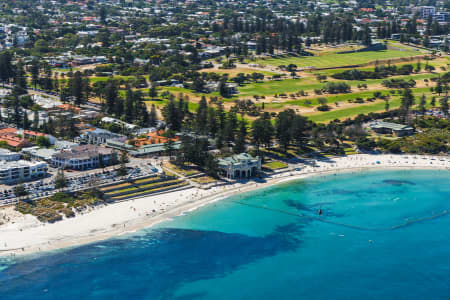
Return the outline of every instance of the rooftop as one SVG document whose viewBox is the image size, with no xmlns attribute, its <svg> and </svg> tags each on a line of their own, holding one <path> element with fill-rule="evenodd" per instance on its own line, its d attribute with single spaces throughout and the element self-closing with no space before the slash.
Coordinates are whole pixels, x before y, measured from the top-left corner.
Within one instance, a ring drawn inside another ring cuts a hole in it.
<svg viewBox="0 0 450 300">
<path fill-rule="evenodd" d="M 383 122 L 381 121 L 371 126 L 372 129 L 376 129 L 387 128 L 395 131 L 400 130 L 411 130 L 413 129 L 411 126 L 402 124 L 393 123 L 387 122 Z"/>
</svg>

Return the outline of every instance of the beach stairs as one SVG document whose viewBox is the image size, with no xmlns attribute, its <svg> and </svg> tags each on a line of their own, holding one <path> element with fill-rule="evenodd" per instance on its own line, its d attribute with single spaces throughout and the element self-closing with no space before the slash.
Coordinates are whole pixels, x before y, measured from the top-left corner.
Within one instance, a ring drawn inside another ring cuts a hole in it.
<svg viewBox="0 0 450 300">
<path fill-rule="evenodd" d="M 107 199 L 111 201 L 116 201 L 125 200 L 129 198 L 136 198 L 142 196 L 164 192 L 176 189 L 184 188 L 190 185 L 189 183 L 174 176 L 156 176 L 152 177 L 126 182 L 115 184 L 110 185 L 101 187 L 100 189 L 104 194 Z"/>
</svg>

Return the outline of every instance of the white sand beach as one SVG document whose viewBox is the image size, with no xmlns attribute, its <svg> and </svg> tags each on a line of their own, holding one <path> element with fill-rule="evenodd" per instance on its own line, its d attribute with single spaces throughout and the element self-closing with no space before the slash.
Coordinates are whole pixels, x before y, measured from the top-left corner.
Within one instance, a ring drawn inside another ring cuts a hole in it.
<svg viewBox="0 0 450 300">
<path fill-rule="evenodd" d="M 190 188 L 158 195 L 152 195 L 137 199 L 120 202 L 93 208 L 74 217 L 51 224 L 45 224 L 38 221 L 35 217 L 28 215 L 23 215 L 15 211 L 13 207 L 0 208 L 0 251 L 0 255 L 19 255 L 79 245 L 105 239 L 151 226 L 162 221 L 170 219 L 199 207 L 235 194 L 250 191 L 286 181 L 317 175 L 324 175 L 342 172 L 356 172 L 369 169 L 386 169 L 390 168 L 413 169 L 435 169 L 450 170 L 450 156 L 390 155 L 353 155 L 345 157 L 333 158 L 328 161 L 317 161 L 316 166 L 304 166 L 298 171 L 294 169 L 267 178 L 263 184 L 251 180 L 246 183 L 236 183 L 204 190 L 196 188 Z"/>
</svg>

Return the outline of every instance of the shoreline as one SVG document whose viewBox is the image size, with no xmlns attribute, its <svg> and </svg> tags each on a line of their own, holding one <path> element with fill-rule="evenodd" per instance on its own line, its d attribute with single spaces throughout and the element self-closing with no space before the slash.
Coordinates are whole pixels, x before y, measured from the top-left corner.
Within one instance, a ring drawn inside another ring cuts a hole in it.
<svg viewBox="0 0 450 300">
<path fill-rule="evenodd" d="M 364 154 L 333 158 L 328 161 L 318 161 L 315 167 L 307 166 L 298 171 L 291 170 L 265 178 L 266 182 L 240 182 L 225 186 L 217 187 L 205 191 L 194 187 L 179 191 L 175 191 L 164 194 L 133 199 L 94 208 L 73 218 L 67 219 L 51 224 L 45 224 L 31 220 L 33 216 L 23 216 L 19 221 L 0 226 L 0 257 L 33 254 L 78 246 L 128 234 L 151 227 L 202 207 L 240 193 L 244 193 L 295 180 L 316 176 L 327 176 L 335 174 L 363 172 L 373 170 L 406 170 L 417 169 L 450 170 L 450 157 L 407 155 L 369 155 Z"/>
</svg>

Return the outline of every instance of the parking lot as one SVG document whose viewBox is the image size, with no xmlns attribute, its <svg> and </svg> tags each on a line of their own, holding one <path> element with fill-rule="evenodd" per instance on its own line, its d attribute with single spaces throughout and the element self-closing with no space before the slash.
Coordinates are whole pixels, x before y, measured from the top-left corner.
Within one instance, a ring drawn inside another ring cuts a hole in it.
<svg viewBox="0 0 450 300">
<path fill-rule="evenodd" d="M 156 174 L 161 171 L 157 164 L 156 160 L 145 160 L 140 159 L 131 161 L 128 167 L 128 174 L 123 177 L 118 177 L 116 171 L 117 166 L 110 167 L 102 169 L 96 169 L 84 171 L 76 171 L 68 170 L 64 171 L 67 182 L 67 186 L 61 190 L 55 190 L 55 179 L 56 169 L 49 171 L 53 176 L 38 181 L 26 183 L 23 184 L 28 194 L 28 198 L 33 199 L 37 199 L 53 195 L 55 193 L 60 191 L 69 192 L 79 191 L 93 187 L 126 180 L 130 180 L 142 177 Z M 2 185 L 0 188 L 0 206 L 8 205 L 16 203 L 18 200 L 14 193 L 14 186 L 10 186 Z"/>
</svg>

